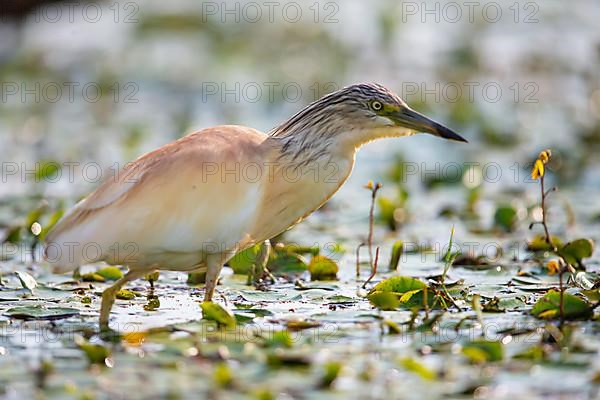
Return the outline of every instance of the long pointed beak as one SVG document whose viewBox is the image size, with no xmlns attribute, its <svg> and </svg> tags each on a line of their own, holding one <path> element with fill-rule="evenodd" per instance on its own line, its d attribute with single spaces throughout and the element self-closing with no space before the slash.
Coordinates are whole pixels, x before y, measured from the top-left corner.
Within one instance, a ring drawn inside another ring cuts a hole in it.
<svg viewBox="0 0 600 400">
<path fill-rule="evenodd" d="M 468 141 L 450 129 L 415 111 L 407 107 L 404 107 L 392 116 L 393 117 L 397 125 L 412 129 L 418 132 L 422 132 L 429 133 L 442 138 L 467 143 Z"/>
</svg>

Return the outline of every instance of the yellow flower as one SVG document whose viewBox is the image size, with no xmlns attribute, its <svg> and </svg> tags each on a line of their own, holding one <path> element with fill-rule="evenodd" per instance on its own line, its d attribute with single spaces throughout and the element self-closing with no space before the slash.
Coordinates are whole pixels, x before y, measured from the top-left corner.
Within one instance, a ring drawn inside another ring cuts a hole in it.
<svg viewBox="0 0 600 400">
<path fill-rule="evenodd" d="M 549 160 L 551 156 L 551 150 L 549 149 L 547 149 L 539 153 L 538 159 L 544 164 L 546 164 Z"/>
<path fill-rule="evenodd" d="M 364 188 L 369 190 L 373 190 L 374 186 L 374 184 L 372 180 L 369 180 L 367 184 L 363 186 Z"/>
<path fill-rule="evenodd" d="M 533 167 L 531 174 L 531 178 L 535 180 L 536 180 L 544 176 L 544 163 L 539 159 L 537 159 Z"/>
<path fill-rule="evenodd" d="M 560 272 L 560 266 L 558 261 L 556 260 L 550 260 L 547 264 L 548 274 L 550 275 L 554 275 Z"/>
</svg>

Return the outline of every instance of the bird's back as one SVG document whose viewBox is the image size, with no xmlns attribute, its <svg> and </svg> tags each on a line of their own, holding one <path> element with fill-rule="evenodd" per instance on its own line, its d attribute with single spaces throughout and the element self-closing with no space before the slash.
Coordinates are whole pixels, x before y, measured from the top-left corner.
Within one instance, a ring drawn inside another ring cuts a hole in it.
<svg viewBox="0 0 600 400">
<path fill-rule="evenodd" d="M 197 132 L 144 155 L 126 166 L 119 175 L 103 183 L 99 188 L 84 199 L 62 218 L 47 236 L 46 258 L 56 271 L 65 272 L 88 262 L 105 261 L 110 263 L 145 266 L 168 263 L 171 269 L 185 269 L 187 264 L 197 262 L 203 252 L 216 252 L 237 246 L 245 240 L 245 236 L 255 222 L 257 205 L 263 195 L 263 172 L 257 179 L 256 170 L 271 150 L 266 141 L 269 136 L 253 129 L 236 126 L 219 126 Z"/>
</svg>

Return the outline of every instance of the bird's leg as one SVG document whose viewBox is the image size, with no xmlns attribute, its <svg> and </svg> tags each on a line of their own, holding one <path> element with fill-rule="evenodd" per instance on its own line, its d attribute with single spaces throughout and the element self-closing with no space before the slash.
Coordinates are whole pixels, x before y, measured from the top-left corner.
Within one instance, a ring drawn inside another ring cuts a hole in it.
<svg viewBox="0 0 600 400">
<path fill-rule="evenodd" d="M 116 281 L 114 285 L 104 290 L 102 295 L 102 299 L 100 317 L 100 330 L 109 330 L 109 318 L 111 309 L 114 303 L 117 292 L 128 282 L 144 275 L 146 271 L 140 270 L 129 270 L 122 278 Z"/>
<path fill-rule="evenodd" d="M 260 251 L 256 260 L 255 266 L 254 281 L 255 285 L 260 279 L 269 278 L 274 284 L 275 278 L 268 269 L 267 266 L 271 251 L 271 245 L 270 240 L 265 240 L 261 246 Z"/>
<path fill-rule="evenodd" d="M 221 255 L 214 254 L 207 257 L 206 261 L 207 271 L 206 269 L 205 288 L 205 296 L 204 301 L 211 302 L 216 286 L 219 275 L 224 263 Z"/>
</svg>

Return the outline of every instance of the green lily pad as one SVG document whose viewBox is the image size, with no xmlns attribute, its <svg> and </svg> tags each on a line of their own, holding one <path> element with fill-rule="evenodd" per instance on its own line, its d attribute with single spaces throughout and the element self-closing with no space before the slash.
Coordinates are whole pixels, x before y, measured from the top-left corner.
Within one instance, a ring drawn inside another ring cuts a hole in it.
<svg viewBox="0 0 600 400">
<path fill-rule="evenodd" d="M 43 307 L 39 305 L 33 306 L 21 306 L 8 309 L 4 314 L 12 318 L 21 319 L 35 319 L 52 320 L 68 318 L 79 314 L 79 310 L 73 308 L 59 307 Z"/>
<path fill-rule="evenodd" d="M 81 280 L 87 282 L 105 282 L 106 280 L 103 276 L 97 273 L 88 273 L 81 275 Z"/>
<path fill-rule="evenodd" d="M 558 251 L 559 255 L 563 257 L 565 261 L 571 265 L 576 266 L 583 266 L 582 260 L 591 256 L 593 252 L 594 247 L 594 243 L 591 239 L 582 238 L 569 242 L 562 247 Z"/>
<path fill-rule="evenodd" d="M 96 274 L 101 276 L 106 280 L 111 281 L 115 281 L 123 277 L 123 273 L 122 272 L 118 267 L 114 266 L 108 266 L 103 268 L 102 268 L 96 272 Z"/>
<path fill-rule="evenodd" d="M 497 207 L 494 216 L 494 226 L 498 227 L 507 232 L 511 232 L 514 230 L 517 220 L 517 210 L 513 206 L 507 205 L 501 205 Z"/>
<path fill-rule="evenodd" d="M 126 289 L 122 289 L 117 292 L 116 297 L 117 299 L 126 300 L 131 300 L 135 298 L 137 296 L 135 292 Z"/>
<path fill-rule="evenodd" d="M 500 341 L 474 340 L 463 346 L 462 353 L 474 363 L 492 362 L 501 361 L 504 356 L 504 351 L 502 343 Z"/>
<path fill-rule="evenodd" d="M 550 290 L 541 298 L 537 302 L 532 309 L 532 314 L 538 318 L 547 319 L 556 319 L 560 318 L 560 292 L 554 290 Z M 563 303 L 564 319 L 584 319 L 589 318 L 592 314 L 592 310 L 590 306 L 586 301 L 579 297 L 566 292 L 563 295 Z"/>
<path fill-rule="evenodd" d="M 233 258 L 229 260 L 228 265 L 233 269 L 234 273 L 239 274 L 247 274 L 250 272 L 258 257 L 259 256 L 262 244 L 257 244 L 236 254 Z"/>
<path fill-rule="evenodd" d="M 203 319 L 215 321 L 218 325 L 223 326 L 229 328 L 234 328 L 236 325 L 236 318 L 230 311 L 215 303 L 206 301 L 201 303 L 201 307 L 203 314 Z"/>
<path fill-rule="evenodd" d="M 423 290 L 428 287 L 425 283 L 415 278 L 403 276 L 395 276 L 380 282 L 370 291 L 368 297 L 372 304 L 385 310 L 394 309 L 400 307 L 409 308 L 423 306 Z M 432 296 L 429 296 L 428 303 L 432 303 Z M 392 300 L 392 296 L 397 297 L 396 301 Z"/>
<path fill-rule="evenodd" d="M 274 251 L 266 267 L 274 274 L 286 274 L 301 273 L 307 270 L 308 266 L 306 261 L 300 254 L 290 253 L 283 251 Z"/>
<path fill-rule="evenodd" d="M 527 250 L 536 252 L 541 251 L 549 251 L 553 250 L 550 245 L 546 241 L 544 236 L 540 235 L 536 235 L 527 245 Z M 556 236 L 552 236 L 552 241 L 555 246 L 562 247 L 562 240 Z"/>
<path fill-rule="evenodd" d="M 84 353 L 90 364 L 102 365 L 106 363 L 106 359 L 110 356 L 111 352 L 109 348 L 102 345 L 98 344 L 91 343 L 80 337 L 77 337 L 75 341 L 78 346 Z"/>
<path fill-rule="evenodd" d="M 308 267 L 309 271 L 311 275 L 311 280 L 336 280 L 339 268 L 336 262 L 329 258 L 324 256 L 314 256 L 311 261 Z"/>
</svg>

